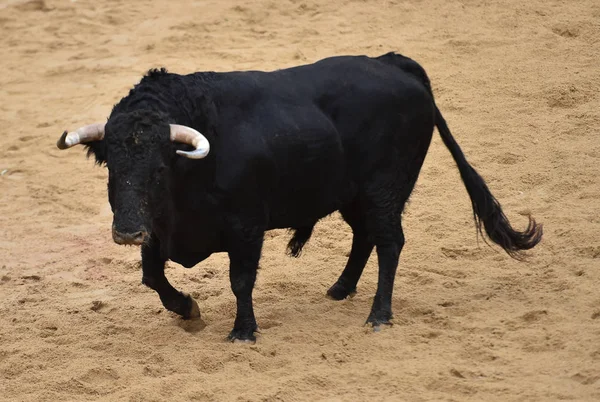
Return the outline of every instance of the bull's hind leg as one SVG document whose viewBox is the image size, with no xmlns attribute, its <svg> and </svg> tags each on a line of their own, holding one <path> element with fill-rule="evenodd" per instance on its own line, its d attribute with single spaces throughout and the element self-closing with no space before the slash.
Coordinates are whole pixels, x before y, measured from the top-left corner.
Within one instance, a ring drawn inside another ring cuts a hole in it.
<svg viewBox="0 0 600 402">
<path fill-rule="evenodd" d="M 416 182 L 431 140 L 433 129 L 433 113 L 424 108 L 405 121 L 394 141 L 397 146 L 391 149 L 389 153 L 382 153 L 378 160 L 380 169 L 376 170 L 371 180 L 366 180 L 363 193 L 365 220 L 368 237 L 375 245 L 378 257 L 378 282 L 377 289 L 367 323 L 378 329 L 381 324 L 391 325 L 392 313 L 392 297 L 395 277 L 401 252 L 405 243 L 404 235 L 401 223 L 401 214 Z"/>
<path fill-rule="evenodd" d="M 143 274 L 142 283 L 157 292 L 164 307 L 169 310 L 174 312 L 187 319 L 200 317 L 200 311 L 195 300 L 188 295 L 178 291 L 169 283 L 164 273 L 165 259 L 161 258 L 158 239 L 152 236 L 149 242 L 142 246 L 142 266 Z"/>
<path fill-rule="evenodd" d="M 373 218 L 374 222 L 373 235 L 378 257 L 379 270 L 378 275 L 378 284 L 372 307 L 367 323 L 372 325 L 376 328 L 383 324 L 391 325 L 392 313 L 392 297 L 395 277 L 401 251 L 405 242 L 400 219 L 400 212 L 392 214 L 382 214 Z"/>
<path fill-rule="evenodd" d="M 366 205 L 365 212 L 368 237 L 375 245 L 378 257 L 378 284 L 372 307 L 367 323 L 377 328 L 382 324 L 391 325 L 392 311 L 392 298 L 395 276 L 401 252 L 405 242 L 401 221 L 402 212 L 415 184 L 424 159 L 426 148 L 417 149 L 417 155 L 412 157 L 413 163 L 407 169 L 395 168 L 391 173 L 380 172 L 380 176 L 371 181 L 365 191 Z"/>
<path fill-rule="evenodd" d="M 391 172 L 380 172 L 378 177 L 374 178 L 365 189 L 365 220 L 368 237 L 375 245 L 377 253 L 379 270 L 377 289 L 367 323 L 377 328 L 382 324 L 391 325 L 392 311 L 392 298 L 395 276 L 401 252 L 405 243 L 401 219 L 402 212 L 415 184 L 424 159 L 426 148 L 417 149 L 417 154 L 410 159 L 414 162 L 403 169 L 395 166 Z"/>
<path fill-rule="evenodd" d="M 327 291 L 327 295 L 336 300 L 341 300 L 356 292 L 356 287 L 374 246 L 372 242 L 368 240 L 364 219 L 357 205 L 353 204 L 340 210 L 344 219 L 351 227 L 353 232 L 353 237 L 352 246 L 349 258 L 343 271 L 336 283 Z"/>
<path fill-rule="evenodd" d="M 354 233 L 352 246 L 349 258 L 344 270 L 334 285 L 331 286 L 327 292 L 327 295 L 336 300 L 342 300 L 356 292 L 356 287 L 374 246 L 364 235 Z"/>
</svg>

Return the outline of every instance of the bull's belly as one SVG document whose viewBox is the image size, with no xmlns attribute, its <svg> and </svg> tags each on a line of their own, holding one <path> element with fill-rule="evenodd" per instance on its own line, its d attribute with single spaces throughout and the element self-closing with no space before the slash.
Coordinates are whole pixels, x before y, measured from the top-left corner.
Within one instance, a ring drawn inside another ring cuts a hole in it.
<svg viewBox="0 0 600 402">
<path fill-rule="evenodd" d="M 349 181 L 345 180 L 338 180 L 337 182 L 333 181 L 326 186 L 318 188 L 295 189 L 272 201 L 269 207 L 269 229 L 284 228 L 294 228 L 314 225 L 320 219 L 340 209 L 352 201 L 356 194 L 356 185 Z"/>
<path fill-rule="evenodd" d="M 212 255 L 212 252 L 203 252 L 199 253 L 179 250 L 174 251 L 176 252 L 171 253 L 168 259 L 185 267 L 186 268 L 191 268 L 197 264 L 203 261 L 211 255 Z"/>
</svg>

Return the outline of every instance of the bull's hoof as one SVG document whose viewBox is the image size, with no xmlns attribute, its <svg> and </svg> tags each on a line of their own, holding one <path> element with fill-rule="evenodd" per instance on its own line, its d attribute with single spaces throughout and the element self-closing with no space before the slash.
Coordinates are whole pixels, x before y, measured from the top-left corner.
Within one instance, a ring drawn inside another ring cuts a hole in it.
<svg viewBox="0 0 600 402">
<path fill-rule="evenodd" d="M 389 327 L 393 326 L 393 322 L 391 320 L 393 317 L 391 313 L 392 312 L 381 311 L 377 312 L 371 312 L 365 324 L 365 325 L 373 328 L 373 332 L 380 332 L 382 328 Z"/>
<path fill-rule="evenodd" d="M 327 294 L 331 299 L 338 300 L 342 300 L 355 295 L 356 293 L 356 288 L 348 289 L 344 286 L 337 282 L 328 289 Z"/>
<path fill-rule="evenodd" d="M 256 339 L 254 336 L 254 339 L 235 339 L 231 340 L 232 343 L 241 344 L 246 344 L 253 345 L 256 343 Z"/>
<path fill-rule="evenodd" d="M 191 319 L 200 318 L 201 316 L 200 310 L 198 305 L 196 301 L 190 296 L 186 294 L 187 303 L 186 303 L 188 306 L 186 312 L 181 316 L 185 319 Z"/>
<path fill-rule="evenodd" d="M 254 334 L 257 329 L 253 329 L 249 328 L 245 329 L 244 328 L 238 329 L 234 328 L 230 333 L 228 337 L 228 341 L 235 343 L 241 343 L 256 344 L 256 337 Z"/>
</svg>

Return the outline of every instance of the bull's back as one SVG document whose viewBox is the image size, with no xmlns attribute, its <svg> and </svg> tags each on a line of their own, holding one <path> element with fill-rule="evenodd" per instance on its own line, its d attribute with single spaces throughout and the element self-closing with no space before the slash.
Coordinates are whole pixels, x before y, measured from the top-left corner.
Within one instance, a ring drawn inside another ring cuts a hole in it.
<svg viewBox="0 0 600 402">
<path fill-rule="evenodd" d="M 406 122 L 407 111 L 415 106 L 415 99 L 425 100 L 423 87 L 418 80 L 392 64 L 371 58 L 346 56 L 326 59 L 314 64 L 266 73 L 262 72 L 232 73 L 226 87 L 237 90 L 235 96 L 226 95 L 230 99 L 236 99 L 232 109 L 241 111 L 240 118 L 251 120 L 266 147 L 266 156 L 271 162 L 273 180 L 268 193 L 271 227 L 298 227 L 312 224 L 318 219 L 340 208 L 351 201 L 370 172 L 379 168 L 381 162 L 391 157 L 396 140 Z"/>
</svg>

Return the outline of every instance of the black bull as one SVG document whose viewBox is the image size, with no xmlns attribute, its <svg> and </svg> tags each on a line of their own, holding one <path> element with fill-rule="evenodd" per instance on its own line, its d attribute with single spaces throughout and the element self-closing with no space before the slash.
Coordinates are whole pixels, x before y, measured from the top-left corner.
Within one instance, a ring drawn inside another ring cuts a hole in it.
<svg viewBox="0 0 600 402">
<path fill-rule="evenodd" d="M 390 323 L 394 279 L 404 240 L 400 214 L 415 184 L 429 146 L 435 125 L 454 159 L 470 197 L 477 228 L 516 259 L 522 250 L 533 248 L 541 239 L 543 229 L 532 218 L 524 232 L 514 230 L 482 178 L 468 163 L 435 104 L 428 77 L 418 62 L 391 52 L 377 58 L 348 56 L 329 58 L 313 64 L 271 72 L 196 73 L 184 76 L 153 69 L 113 109 L 107 123 L 88 126 L 62 136 L 57 145 L 62 149 L 81 143 L 109 170 L 108 196 L 114 214 L 113 237 L 118 244 L 141 244 L 143 283 L 156 291 L 165 307 L 187 319 L 201 315 L 195 300 L 171 286 L 164 274 L 164 264 L 169 259 L 190 268 L 216 251 L 229 253 L 231 287 L 237 299 L 237 315 L 229 339 L 254 340 L 257 328 L 251 299 L 265 231 L 277 228 L 291 228 L 296 231 L 287 248 L 292 255 L 298 256 L 318 220 L 338 209 L 353 231 L 352 249 L 345 269 L 327 294 L 338 301 L 353 293 L 374 246 L 380 263 L 377 289 L 367 322 L 375 327 Z"/>
</svg>

